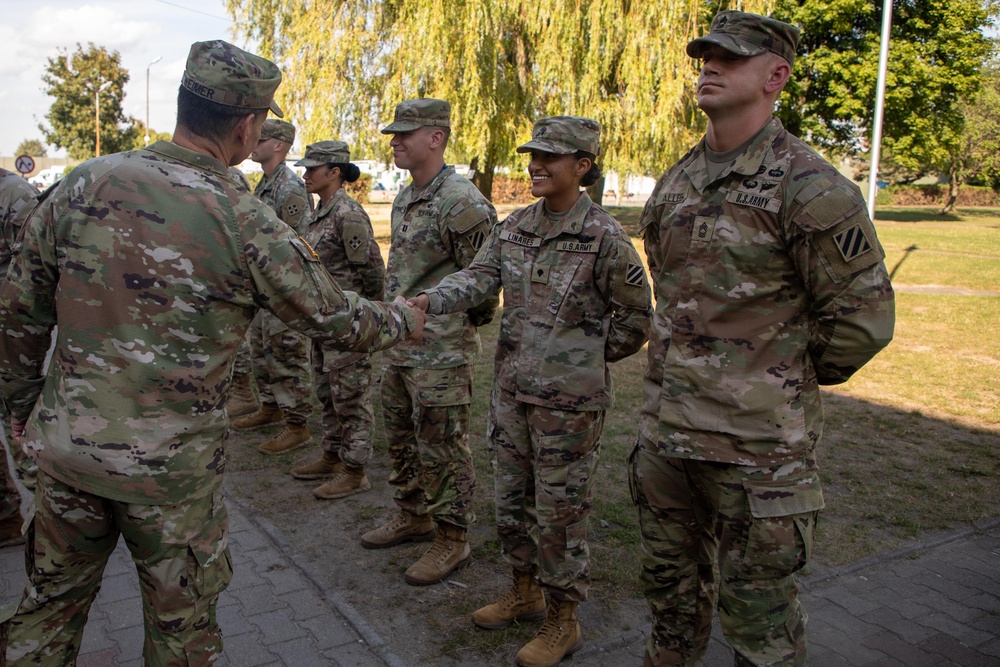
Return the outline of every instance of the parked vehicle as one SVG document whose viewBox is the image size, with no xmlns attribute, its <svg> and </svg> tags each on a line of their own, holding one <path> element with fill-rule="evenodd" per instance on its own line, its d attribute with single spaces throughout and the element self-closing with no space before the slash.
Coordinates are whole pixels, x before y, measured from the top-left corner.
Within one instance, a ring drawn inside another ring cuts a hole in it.
<svg viewBox="0 0 1000 667">
<path fill-rule="evenodd" d="M 26 180 L 40 190 L 44 190 L 52 185 L 63 177 L 66 167 L 62 166 L 53 166 L 42 170 Z"/>
</svg>

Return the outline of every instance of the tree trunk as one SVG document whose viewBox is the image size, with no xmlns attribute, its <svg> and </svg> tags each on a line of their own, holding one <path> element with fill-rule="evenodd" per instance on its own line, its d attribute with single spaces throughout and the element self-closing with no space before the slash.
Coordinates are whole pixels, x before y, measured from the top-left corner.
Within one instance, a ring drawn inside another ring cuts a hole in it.
<svg viewBox="0 0 1000 667">
<path fill-rule="evenodd" d="M 598 181 L 592 185 L 586 188 L 586 190 L 593 202 L 600 206 L 603 205 L 603 197 L 605 182 L 605 177 L 602 175 Z"/>
<path fill-rule="evenodd" d="M 958 169 L 956 164 L 953 164 L 950 170 L 949 187 L 949 196 L 947 201 L 940 213 L 940 215 L 945 215 L 951 213 L 954 209 L 957 199 L 959 191 L 959 178 Z"/>
<path fill-rule="evenodd" d="M 486 156 L 482 161 L 478 155 L 472 162 L 475 167 L 475 173 L 472 179 L 473 183 L 477 188 L 488 200 L 492 201 L 492 190 L 494 178 L 495 162 L 490 156 L 489 151 Z"/>
</svg>

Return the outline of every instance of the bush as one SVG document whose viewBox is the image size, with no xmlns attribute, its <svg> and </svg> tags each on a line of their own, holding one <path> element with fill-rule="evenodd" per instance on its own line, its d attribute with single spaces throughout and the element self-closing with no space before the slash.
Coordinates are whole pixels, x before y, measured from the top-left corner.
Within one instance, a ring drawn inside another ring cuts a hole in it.
<svg viewBox="0 0 1000 667">
<path fill-rule="evenodd" d="M 492 201 L 494 205 L 509 204 L 527 204 L 533 202 L 535 198 L 531 194 L 531 185 L 527 174 L 509 175 L 496 174 L 494 178 L 492 192 Z"/>
<path fill-rule="evenodd" d="M 357 181 L 350 183 L 345 183 L 347 194 L 361 204 L 365 204 L 369 203 L 369 195 L 372 185 L 372 174 L 362 173 Z"/>
<path fill-rule="evenodd" d="M 949 193 L 949 187 L 945 185 L 897 185 L 880 189 L 877 196 L 876 204 L 882 206 L 942 206 L 946 203 Z M 963 207 L 1000 207 L 1000 196 L 989 187 L 962 185 L 959 190 L 956 206 Z"/>
</svg>

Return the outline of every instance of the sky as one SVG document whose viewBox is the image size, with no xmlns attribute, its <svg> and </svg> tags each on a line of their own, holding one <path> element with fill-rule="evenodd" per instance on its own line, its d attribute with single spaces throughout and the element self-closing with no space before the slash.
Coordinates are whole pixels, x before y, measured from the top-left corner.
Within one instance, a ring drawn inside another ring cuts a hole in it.
<svg viewBox="0 0 1000 667">
<path fill-rule="evenodd" d="M 37 124 L 43 122 L 53 100 L 43 92 L 42 78 L 48 58 L 58 55 L 60 47 L 73 53 L 78 42 L 86 47 L 88 42 L 120 52 L 122 65 L 131 74 L 123 104 L 125 114 L 146 121 L 146 70 L 149 65 L 149 124 L 154 131 L 172 133 L 175 121 L 176 96 L 188 51 L 192 42 L 221 38 L 243 47 L 242 41 L 233 37 L 223 0 L 90 0 L 41 0 L 37 2 L 4 2 L 3 20 L 0 24 L 0 39 L 7 57 L 0 60 L 0 155 L 11 156 L 22 139 L 43 139 Z M 55 151 L 50 147 L 49 156 L 65 155 L 65 151 Z M 150 66 L 158 56 L 163 59 Z"/>
</svg>

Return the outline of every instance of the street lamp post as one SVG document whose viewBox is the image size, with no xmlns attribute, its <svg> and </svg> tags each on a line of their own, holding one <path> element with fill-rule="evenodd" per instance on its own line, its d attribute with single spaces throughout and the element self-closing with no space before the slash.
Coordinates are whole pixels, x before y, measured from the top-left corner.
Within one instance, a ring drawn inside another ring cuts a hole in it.
<svg viewBox="0 0 1000 667">
<path fill-rule="evenodd" d="M 96 140 L 96 150 L 95 152 L 97 157 L 101 156 L 100 145 L 100 109 L 99 100 L 100 92 L 104 90 L 111 85 L 112 81 L 108 81 L 95 89 L 95 118 Z"/>
<path fill-rule="evenodd" d="M 149 91 L 150 71 L 150 67 L 158 62 L 162 59 L 162 56 L 158 56 L 148 64 L 146 70 L 146 116 L 145 139 L 145 145 L 148 146 L 150 142 L 150 132 L 149 109 Z"/>
</svg>

